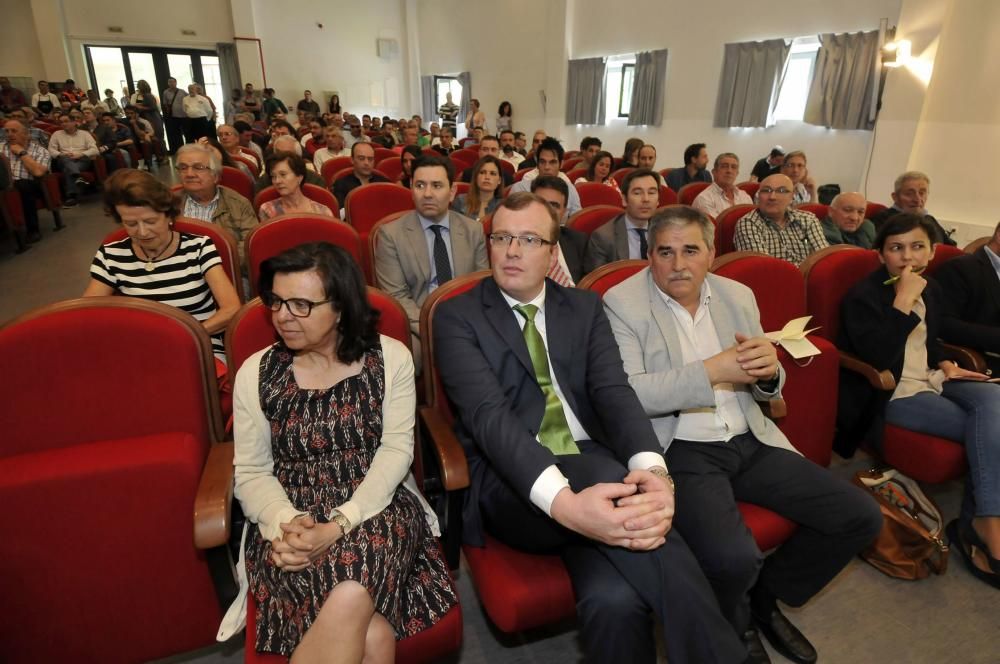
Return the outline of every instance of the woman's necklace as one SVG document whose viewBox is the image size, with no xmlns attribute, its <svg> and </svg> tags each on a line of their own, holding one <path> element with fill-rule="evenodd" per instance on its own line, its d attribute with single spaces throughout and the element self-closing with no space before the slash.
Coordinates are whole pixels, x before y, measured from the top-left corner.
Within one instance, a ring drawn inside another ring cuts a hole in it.
<svg viewBox="0 0 1000 664">
<path fill-rule="evenodd" d="M 145 271 L 150 272 L 154 270 L 154 263 L 158 261 L 170 248 L 173 244 L 174 234 L 171 230 L 170 238 L 166 246 L 160 251 L 154 255 L 151 254 L 140 246 L 142 253 L 146 256 Z"/>
</svg>

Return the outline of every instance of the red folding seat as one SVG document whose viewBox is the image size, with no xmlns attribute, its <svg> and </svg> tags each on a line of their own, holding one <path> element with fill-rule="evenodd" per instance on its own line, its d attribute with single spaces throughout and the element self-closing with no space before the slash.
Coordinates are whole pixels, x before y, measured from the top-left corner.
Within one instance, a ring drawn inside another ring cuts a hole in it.
<svg viewBox="0 0 1000 664">
<path fill-rule="evenodd" d="M 620 208 L 624 207 L 622 196 L 620 192 L 612 187 L 602 183 L 586 182 L 574 185 L 580 198 L 580 203 L 582 208 L 586 208 L 596 206 L 616 206 Z"/>
<path fill-rule="evenodd" d="M 682 187 L 677 193 L 677 202 L 683 205 L 692 205 L 695 198 L 712 183 L 700 182 L 692 182 Z"/>
<path fill-rule="evenodd" d="M 715 220 L 715 236 L 714 240 L 716 255 L 718 257 L 731 252 L 735 251 L 734 240 L 735 228 L 738 220 L 754 209 L 754 205 L 749 205 L 743 204 L 730 207 L 719 213 Z"/>
<path fill-rule="evenodd" d="M 329 190 L 319 186 L 308 183 L 303 183 L 301 187 L 302 193 L 311 200 L 326 206 L 333 212 L 335 218 L 339 219 L 340 213 L 340 204 L 336 197 Z M 253 204 L 255 212 L 259 212 L 260 207 L 265 203 L 279 198 L 280 197 L 276 188 L 272 185 L 260 191 L 253 200 Z"/>
<path fill-rule="evenodd" d="M 616 206 L 612 205 L 594 205 L 596 206 L 586 207 L 573 214 L 566 222 L 566 226 L 578 231 L 589 234 L 604 224 L 623 213 L 623 209 L 620 205 Z M 608 188 L 604 185 L 597 185 L 603 187 Z"/>
</svg>

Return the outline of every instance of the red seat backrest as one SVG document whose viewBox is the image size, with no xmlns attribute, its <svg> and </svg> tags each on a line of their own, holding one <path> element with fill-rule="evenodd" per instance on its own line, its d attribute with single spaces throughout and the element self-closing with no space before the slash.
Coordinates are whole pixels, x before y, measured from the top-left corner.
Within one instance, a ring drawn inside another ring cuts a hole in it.
<svg viewBox="0 0 1000 664">
<path fill-rule="evenodd" d="M 500 164 L 502 173 L 513 177 L 514 173 L 515 175 L 516 170 L 511 162 L 501 159 Z"/>
<path fill-rule="evenodd" d="M 583 162 L 583 158 L 578 156 L 565 156 L 561 166 L 560 170 L 565 173 L 577 167 L 577 165 Z"/>
<path fill-rule="evenodd" d="M 577 180 L 582 177 L 586 177 L 588 173 L 588 169 L 584 168 L 576 167 L 566 172 L 567 177 L 571 182 L 576 183 Z"/>
<path fill-rule="evenodd" d="M 736 225 L 739 219 L 755 208 L 751 205 L 736 205 L 720 212 L 715 221 L 715 249 L 717 257 L 734 251 L 733 239 Z"/>
<path fill-rule="evenodd" d="M 620 188 L 623 184 L 625 176 L 630 172 L 636 168 L 630 167 L 624 167 L 616 170 L 612 173 L 612 178 L 619 184 Z"/>
<path fill-rule="evenodd" d="M 394 152 L 392 149 L 381 147 L 376 147 L 374 150 L 374 162 L 377 167 L 383 160 L 391 158 L 399 158 L 399 153 Z"/>
<path fill-rule="evenodd" d="M 959 256 L 965 255 L 964 250 L 956 246 L 940 243 L 934 246 L 934 256 L 928 265 L 926 271 L 925 276 L 931 276 L 939 269 L 941 265 L 950 260 Z"/>
<path fill-rule="evenodd" d="M 760 186 L 760 182 L 753 182 L 748 181 L 739 183 L 735 186 L 745 192 L 750 196 L 752 200 L 755 199 L 758 190 Z"/>
<path fill-rule="evenodd" d="M 627 279 L 649 265 L 648 261 L 635 259 L 627 259 L 613 262 L 602 266 L 585 276 L 576 287 L 595 292 L 603 298 L 606 292 L 623 281 Z"/>
<path fill-rule="evenodd" d="M 887 206 L 879 203 L 869 201 L 866 205 L 865 218 L 867 219 L 871 219 L 871 217 L 883 210 L 887 209 Z"/>
<path fill-rule="evenodd" d="M 311 214 L 296 214 L 277 217 L 254 227 L 245 237 L 245 253 L 248 266 L 251 294 L 256 295 L 261 263 L 267 259 L 298 245 L 311 242 L 327 242 L 346 249 L 359 265 L 363 266 L 362 248 L 358 234 L 350 225 L 323 215 Z"/>
<path fill-rule="evenodd" d="M 575 185 L 580 199 L 581 207 L 584 208 L 595 206 L 616 206 L 623 209 L 624 205 L 620 192 L 612 187 L 601 183 L 587 182 Z"/>
<path fill-rule="evenodd" d="M 788 321 L 806 315 L 805 292 L 804 277 L 798 268 L 792 263 L 760 253 L 747 251 L 730 253 L 716 259 L 711 268 L 712 273 L 737 281 L 748 287 L 754 292 L 760 313 L 761 324 L 765 332 L 780 330 Z"/>
<path fill-rule="evenodd" d="M 533 169 L 520 169 L 515 172 L 513 180 L 514 183 L 518 182 L 523 179 L 524 176 Z"/>
<path fill-rule="evenodd" d="M 671 167 L 667 167 L 669 168 L 660 169 L 662 170 L 658 171 L 660 175 L 662 180 L 665 181 L 666 178 L 672 170 L 675 170 Z M 617 165 L 617 161 L 616 159 L 616 163 Z"/>
<path fill-rule="evenodd" d="M 476 147 L 466 148 L 462 148 L 451 153 L 450 158 L 459 160 L 465 163 L 473 164 L 477 162 L 479 158 L 479 149 L 477 145 Z"/>
<path fill-rule="evenodd" d="M 471 187 L 471 183 L 461 182 L 454 182 L 455 190 L 455 194 L 456 196 L 464 194 L 468 194 Z"/>
<path fill-rule="evenodd" d="M 326 206 L 333 212 L 334 216 L 339 219 L 340 213 L 340 205 L 336 197 L 328 190 L 313 184 L 302 183 L 302 193 L 309 199 Z M 253 205 L 256 212 L 259 212 L 260 207 L 265 203 L 271 201 L 276 200 L 279 196 L 277 189 L 272 185 L 260 191 L 253 200 Z"/>
<path fill-rule="evenodd" d="M 381 170 L 391 182 L 396 182 L 402 177 L 403 171 L 401 159 L 398 155 L 395 159 L 386 159 L 379 163 L 379 170 Z"/>
<path fill-rule="evenodd" d="M 681 187 L 681 188 L 677 193 L 677 202 L 684 205 L 692 205 L 695 198 L 712 183 L 700 182 L 693 182 Z"/>
<path fill-rule="evenodd" d="M 589 234 L 618 215 L 622 214 L 622 206 L 597 205 L 595 206 L 584 208 L 572 215 L 567 221 L 566 225 L 571 228 L 578 231 Z"/>
<path fill-rule="evenodd" d="M 807 312 L 813 317 L 809 326 L 821 326 L 815 333 L 835 343 L 839 328 L 841 303 L 844 297 L 853 286 L 877 268 L 879 264 L 878 254 L 873 250 L 868 250 L 842 245 L 837 245 L 814 252 L 799 266 L 805 278 Z"/>
<path fill-rule="evenodd" d="M 80 298 L 40 307 L 0 327 L 0 362 L 4 376 L 0 393 L 0 417 L 5 425 L 0 441 L 0 457 L 52 450 L 76 444 L 173 432 L 192 433 L 206 452 L 210 443 L 223 439 L 215 363 L 210 339 L 203 326 L 187 313 L 171 306 L 138 298 L 112 296 Z"/>
<path fill-rule="evenodd" d="M 223 166 L 223 171 L 219 183 L 234 190 L 245 197 L 249 201 L 253 201 L 254 197 L 254 181 L 250 176 L 236 168 L 227 166 Z"/>
<path fill-rule="evenodd" d="M 821 221 L 828 215 L 828 206 L 824 204 L 819 204 L 807 203 L 798 206 L 797 209 L 803 211 L 810 212 L 815 215 Z"/>
<path fill-rule="evenodd" d="M 353 168 L 353 163 L 351 157 L 345 156 L 341 156 L 330 159 L 324 162 L 321 169 L 321 175 L 328 186 L 332 185 L 334 179 L 337 174 L 344 170 Z"/>
<path fill-rule="evenodd" d="M 367 238 L 368 233 L 375 222 L 389 214 L 400 211 L 414 209 L 414 205 L 411 191 L 395 184 L 387 183 L 372 183 L 356 188 L 349 193 L 344 204 L 347 220 L 359 233 L 363 241 Z"/>
<path fill-rule="evenodd" d="M 234 236 L 226 229 L 218 225 L 184 217 L 179 217 L 174 220 L 174 229 L 180 232 L 196 235 L 202 235 L 211 238 L 222 262 L 222 267 L 233 284 L 241 301 L 247 299 L 243 287 L 237 242 Z M 107 244 L 125 239 L 128 235 L 124 228 L 119 228 L 104 236 L 102 244 Z"/>
<path fill-rule="evenodd" d="M 659 202 L 658 206 L 661 207 L 678 203 L 677 194 L 669 187 L 665 185 L 660 185 L 659 190 Z"/>
</svg>

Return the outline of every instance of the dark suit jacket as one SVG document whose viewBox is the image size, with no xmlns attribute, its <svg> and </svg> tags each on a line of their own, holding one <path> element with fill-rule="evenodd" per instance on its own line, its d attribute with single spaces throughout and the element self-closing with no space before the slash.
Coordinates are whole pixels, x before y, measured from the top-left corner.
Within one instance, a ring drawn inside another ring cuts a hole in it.
<svg viewBox="0 0 1000 664">
<path fill-rule="evenodd" d="M 872 215 L 870 220 L 875 227 L 876 231 L 879 231 L 888 219 L 902 211 L 898 208 L 891 206 Z M 955 247 L 958 243 L 952 239 L 936 219 L 931 215 L 924 215 L 930 220 L 936 231 L 936 237 L 933 239 L 935 243 L 944 243 Z"/>
<path fill-rule="evenodd" d="M 345 206 L 347 195 L 354 189 L 361 186 L 361 182 L 353 172 L 352 173 L 337 180 L 332 184 L 331 189 L 341 207 Z M 383 182 L 388 182 L 390 181 L 377 173 L 372 173 L 370 179 L 370 183 Z M 324 182 L 321 186 L 326 186 Z"/>
<path fill-rule="evenodd" d="M 612 262 L 629 258 L 628 232 L 625 223 L 625 215 L 622 213 L 593 231 L 590 236 L 584 260 L 584 273 L 589 273 L 602 266 Z"/>
<path fill-rule="evenodd" d="M 535 440 L 546 407 L 519 324 L 493 278 L 487 278 L 468 292 L 443 303 L 437 308 L 433 324 L 437 367 L 446 392 L 456 415 L 456 432 L 469 460 L 470 484 L 463 511 L 464 539 L 475 546 L 483 543 L 479 501 L 483 476 L 488 466 L 528 502 L 531 487 L 544 469 L 558 461 L 554 454 Z M 591 437 L 612 451 L 623 464 L 640 451 L 661 453 L 657 438 L 624 372 L 621 357 L 599 298 L 595 293 L 562 287 L 547 279 L 545 306 L 546 334 L 552 368 L 569 405 Z"/>
<path fill-rule="evenodd" d="M 890 276 L 884 265 L 853 287 L 842 302 L 840 327 L 836 344 L 839 349 L 855 355 L 878 370 L 889 370 L 898 383 L 902 371 L 907 337 L 918 324 L 920 319 L 913 311 L 908 316 L 893 307 L 896 289 L 883 283 Z M 881 440 L 882 416 L 885 405 L 891 396 L 891 392 L 876 391 L 865 379 L 850 371 L 841 371 L 838 413 L 838 436 L 858 442 L 867 438 L 876 443 Z M 942 312 L 942 294 L 938 284 L 930 280 L 922 295 L 927 310 L 926 319 L 928 331 L 927 349 L 929 366 L 934 367 L 946 357 L 938 340 L 941 332 Z"/>
<path fill-rule="evenodd" d="M 585 233 L 563 226 L 560 231 L 559 244 L 574 283 L 578 283 L 586 273 L 584 269 L 584 260 L 588 237 Z"/>
<path fill-rule="evenodd" d="M 945 341 L 969 347 L 981 352 L 1000 353 L 1000 280 L 983 246 L 971 255 L 961 256 L 945 262 L 934 274 L 934 278 L 940 285 L 944 294 L 944 315 L 942 323 L 942 337 Z M 1000 358 L 993 356 L 985 356 L 994 374 L 1000 374 Z"/>
</svg>

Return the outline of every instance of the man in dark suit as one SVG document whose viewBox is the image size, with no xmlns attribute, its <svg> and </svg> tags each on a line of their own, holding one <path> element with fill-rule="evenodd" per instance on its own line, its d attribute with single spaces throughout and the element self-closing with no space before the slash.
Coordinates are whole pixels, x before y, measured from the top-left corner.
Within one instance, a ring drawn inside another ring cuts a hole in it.
<svg viewBox="0 0 1000 664">
<path fill-rule="evenodd" d="M 944 263 L 933 276 L 945 292 L 942 337 L 945 341 L 972 348 L 984 354 L 994 377 L 1000 375 L 1000 223 L 989 242 L 972 254 L 955 258 Z"/>
<path fill-rule="evenodd" d="M 532 181 L 531 191 L 548 203 L 555 213 L 561 226 L 559 237 L 559 246 L 562 262 L 569 273 L 572 283 L 560 284 L 574 286 L 584 276 L 583 263 L 588 237 L 585 233 L 569 228 L 565 226 L 567 214 L 568 186 L 562 179 L 554 176 L 539 176 Z M 558 281 L 550 270 L 549 277 Z"/>
<path fill-rule="evenodd" d="M 622 188 L 626 204 L 625 211 L 595 230 L 591 233 L 585 257 L 584 267 L 586 274 L 605 264 L 624 259 L 647 259 L 647 224 L 659 205 L 659 193 L 660 181 L 659 174 L 649 169 L 638 168 L 632 171 L 623 179 Z"/>
<path fill-rule="evenodd" d="M 527 191 L 506 198 L 494 215 L 490 241 L 493 276 L 439 306 L 434 320 L 435 348 L 447 349 L 436 357 L 442 382 L 457 414 L 456 430 L 468 456 L 470 483 L 463 511 L 464 537 L 470 545 L 483 545 L 483 528 L 508 545 L 528 552 L 561 554 L 572 580 L 581 624 L 580 634 L 588 661 L 643 663 L 656 661 L 650 611 L 662 624 L 667 655 L 671 662 L 742 662 L 747 652 L 721 614 L 708 583 L 681 537 L 669 529 L 673 511 L 672 485 L 653 430 L 623 372 L 621 358 L 597 295 L 560 286 L 546 278 L 560 230 L 558 219 L 545 202 Z"/>
</svg>

